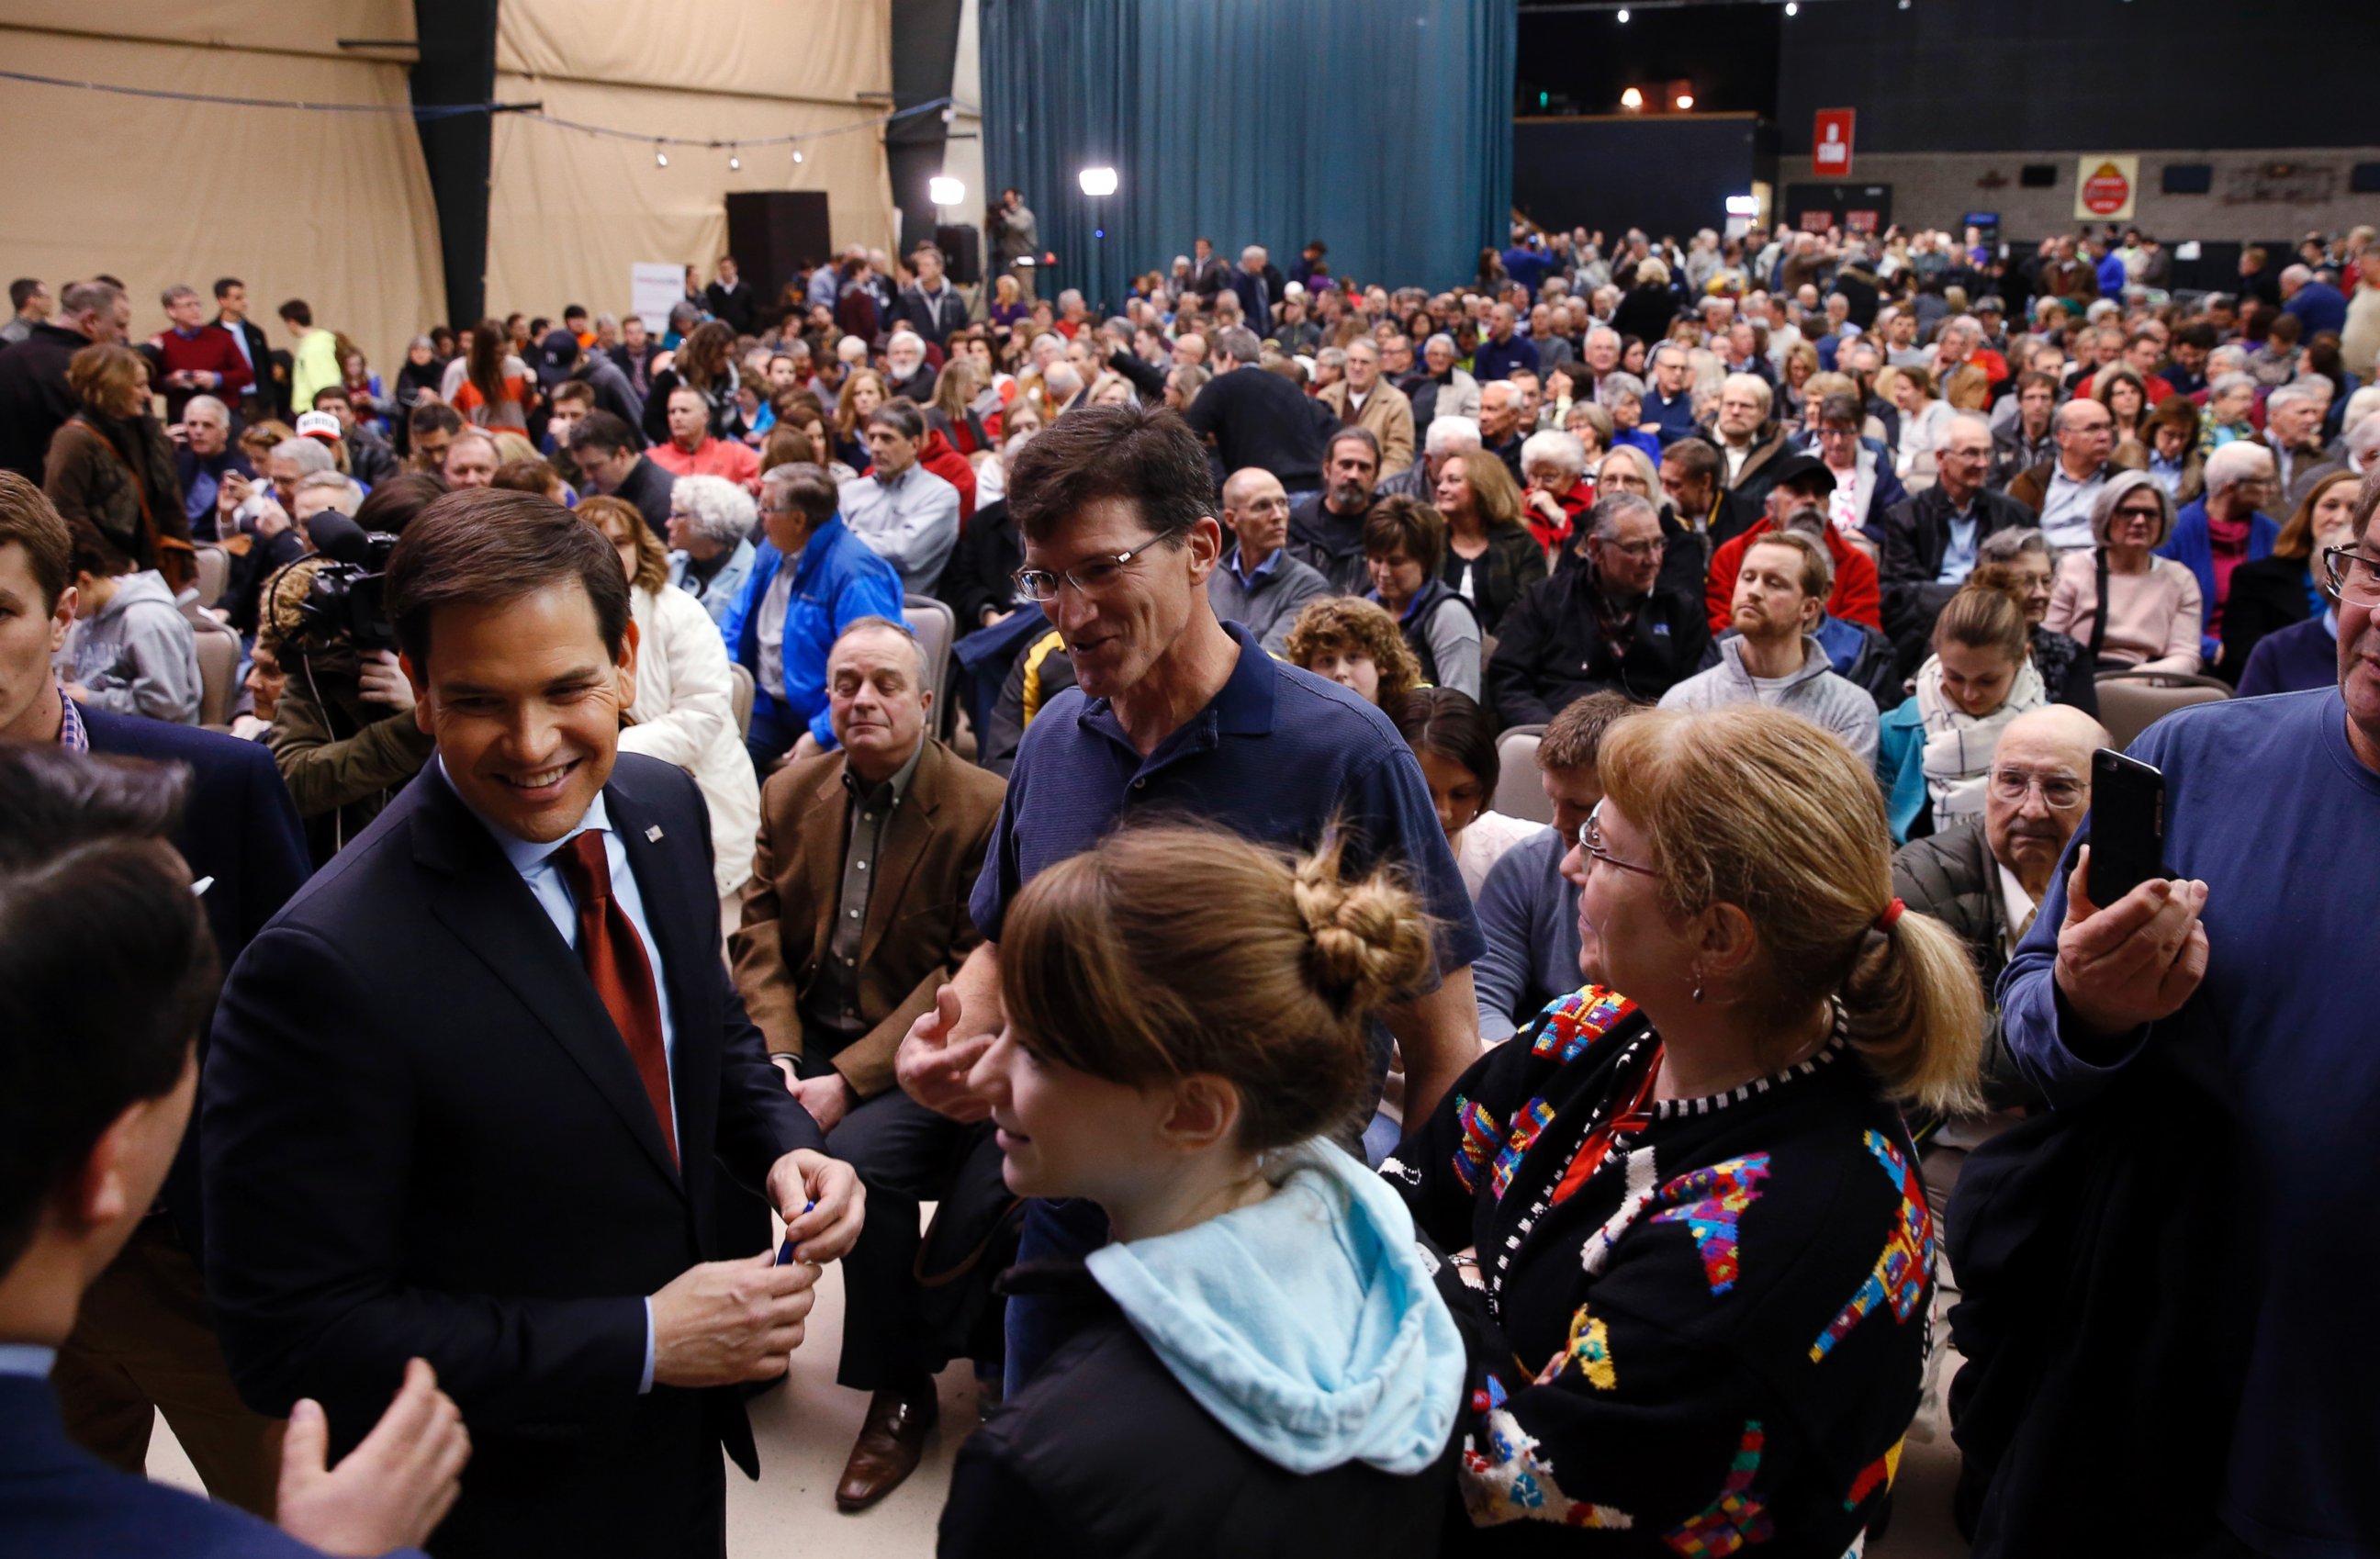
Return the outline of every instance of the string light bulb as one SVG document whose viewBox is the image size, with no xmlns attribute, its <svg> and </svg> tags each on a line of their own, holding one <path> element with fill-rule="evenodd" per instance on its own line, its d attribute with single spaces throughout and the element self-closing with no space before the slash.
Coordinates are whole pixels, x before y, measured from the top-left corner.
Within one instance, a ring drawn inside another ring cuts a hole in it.
<svg viewBox="0 0 2380 1559">
<path fill-rule="evenodd" d="M 667 168 L 670 161 L 659 143 L 656 143 L 655 155 L 657 167 Z"/>
<path fill-rule="evenodd" d="M 804 152 L 797 147 L 792 151 L 792 160 L 794 163 L 798 165 L 804 162 L 805 158 Z"/>
<path fill-rule="evenodd" d="M 731 152 L 728 165 L 732 171 L 740 171 L 742 165 L 739 153 Z"/>
</svg>

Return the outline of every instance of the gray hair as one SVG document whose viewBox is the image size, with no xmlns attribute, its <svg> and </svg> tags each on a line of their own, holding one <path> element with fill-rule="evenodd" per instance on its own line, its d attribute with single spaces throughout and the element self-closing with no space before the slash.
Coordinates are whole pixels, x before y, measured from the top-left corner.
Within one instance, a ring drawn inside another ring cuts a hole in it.
<svg viewBox="0 0 2380 1559">
<path fill-rule="evenodd" d="M 1623 339 L 1619 332 L 1609 324 L 1597 323 L 1587 331 L 1584 339 L 1585 344 L 1590 345 L 1599 338 L 1608 337 L 1617 344 L 1621 343 Z"/>
<path fill-rule="evenodd" d="M 335 469 L 335 458 L 326 443 L 310 437 L 292 437 L 276 443 L 269 453 L 268 459 L 286 455 L 297 464 L 301 477 Z"/>
<path fill-rule="evenodd" d="M 695 476 L 678 477 L 670 492 L 674 507 L 682 510 L 694 529 L 707 540 L 729 548 L 748 536 L 758 516 L 754 501 L 741 485 L 715 476 Z"/>
<path fill-rule="evenodd" d="M 1080 289 L 1067 288 L 1061 291 L 1056 300 L 1062 309 L 1070 303 L 1081 305 L 1085 300 Z"/>
<path fill-rule="evenodd" d="M 2268 416 L 2272 410 L 2304 402 L 2327 399 L 2326 395 L 2315 390 L 2305 380 L 2298 380 L 2275 389 L 2267 397 L 2265 404 Z"/>
<path fill-rule="evenodd" d="M 295 484 L 292 495 L 311 490 L 336 490 L 353 505 L 360 502 L 363 495 L 358 484 L 345 475 L 333 469 L 305 473 Z"/>
<path fill-rule="evenodd" d="M 1083 389 L 1083 379 L 1073 364 L 1059 358 L 1043 370 L 1042 381 L 1045 400 L 1052 405 L 1071 399 Z"/>
<path fill-rule="evenodd" d="M 1470 418 L 1458 416 L 1438 416 L 1431 420 L 1425 436 L 1425 453 L 1430 458 L 1442 458 L 1457 453 L 1469 453 L 1481 448 L 1481 436 L 1476 423 Z"/>
<path fill-rule="evenodd" d="M 2243 388 L 2252 391 L 2257 382 L 2252 375 L 2237 370 L 2216 375 L 2209 381 L 2208 398 L 2210 404 L 2231 394 Z"/>
<path fill-rule="evenodd" d="M 2245 480 L 2269 477 L 2275 468 L 2271 451 L 2263 446 L 2240 439 L 2223 445 L 2209 455 L 2204 468 L 2204 484 L 2208 494 L 2219 493 Z M 2282 392 L 2276 392 L 2276 400 Z"/>
<path fill-rule="evenodd" d="M 1457 350 L 1451 335 L 1443 332 L 1431 333 L 1424 342 L 1422 349 L 1425 354 L 1433 346 L 1442 346 L 1451 355 Z"/>
<path fill-rule="evenodd" d="M 1987 448 L 1992 444 L 1994 435 L 1989 417 L 1982 413 L 1970 410 L 1954 411 L 1943 423 L 1943 437 L 1940 442 L 1947 443 L 1948 430 L 1952 427 L 1972 427 L 1983 434 Z"/>
<path fill-rule="evenodd" d="M 1558 429 L 1548 429 L 1531 434 L 1523 443 L 1519 458 L 1524 472 L 1534 464 L 1541 462 L 1552 465 L 1569 473 L 1574 480 L 1584 474 L 1586 457 L 1584 444 L 1575 435 Z"/>
<path fill-rule="evenodd" d="M 183 297 L 199 298 L 201 295 L 195 289 L 185 284 L 176 284 L 164 290 L 161 296 L 161 305 L 169 309 Z"/>
<path fill-rule="evenodd" d="M 1658 524 L 1659 510 L 1648 497 L 1630 492 L 1616 492 L 1599 498 L 1591 512 L 1589 535 L 1598 540 L 1612 540 L 1618 536 L 1620 520 L 1629 514 L 1641 511 Z"/>
<path fill-rule="evenodd" d="M 1643 380 L 1624 371 L 1615 371 L 1603 377 L 1597 388 L 1597 400 L 1608 407 L 1622 398 L 1632 398 L 1640 402 L 1646 396 L 1647 389 Z"/>
<path fill-rule="evenodd" d="M 2038 553 L 2046 557 L 2053 556 L 2044 532 L 2032 526 L 2014 526 L 1986 535 L 1977 546 L 1977 565 L 2008 564 L 2028 552 Z"/>
<path fill-rule="evenodd" d="M 1652 345 L 1646 359 L 1648 367 L 1658 367 L 1664 352 L 1675 352 L 1691 362 L 1691 357 L 1683 344 L 1673 340 L 1665 339 Z"/>
<path fill-rule="evenodd" d="M 1346 349 L 1335 346 L 1326 346 L 1317 353 L 1314 359 L 1317 367 L 1335 367 L 1343 373 L 1347 366 L 1348 353 Z"/>
<path fill-rule="evenodd" d="M 229 409 L 225 403 L 214 396 L 203 393 L 191 396 L 185 405 L 183 420 L 187 421 L 193 413 L 208 411 L 222 415 L 227 422 L 230 415 Z"/>
<path fill-rule="evenodd" d="M 2097 545 L 2107 545 L 2109 527 L 2117 508 L 2132 491 L 2145 489 L 2154 495 L 2161 510 L 2160 528 L 2149 544 L 2152 549 L 2162 545 L 2172 536 L 2177 510 L 2172 496 L 2145 471 L 2129 470 L 2114 474 L 2093 501 L 2090 516 L 2091 532 Z M 2215 490 L 2211 457 L 2208 475 L 2209 491 Z M 2226 445 L 2226 448 L 2255 448 L 2242 444 Z"/>
<path fill-rule="evenodd" d="M 1255 365 L 1260 360 L 1261 343 L 1255 332 L 1243 325 L 1229 327 L 1215 333 L 1210 342 L 1214 350 L 1232 358 L 1235 365 Z"/>
</svg>

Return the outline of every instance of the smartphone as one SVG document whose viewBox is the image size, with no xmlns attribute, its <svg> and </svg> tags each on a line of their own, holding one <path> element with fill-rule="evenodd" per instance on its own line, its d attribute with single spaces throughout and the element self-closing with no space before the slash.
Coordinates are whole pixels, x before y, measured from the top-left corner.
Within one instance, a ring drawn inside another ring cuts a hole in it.
<svg viewBox="0 0 2380 1559">
<path fill-rule="evenodd" d="M 2105 909 L 2141 883 L 2168 876 L 2162 854 L 2165 837 L 2165 779 L 2158 768 L 2107 747 L 2094 752 L 2088 890 L 2092 902 Z"/>
</svg>

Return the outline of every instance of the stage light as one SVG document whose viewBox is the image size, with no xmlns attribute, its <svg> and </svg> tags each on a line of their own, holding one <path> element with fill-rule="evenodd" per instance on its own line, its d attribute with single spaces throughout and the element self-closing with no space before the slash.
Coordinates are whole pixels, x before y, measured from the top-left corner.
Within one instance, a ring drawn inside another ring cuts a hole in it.
<svg viewBox="0 0 2380 1559">
<path fill-rule="evenodd" d="M 1118 175 L 1112 167 L 1098 166 L 1082 169 L 1079 177 L 1079 186 L 1086 195 L 1097 198 L 1112 195 L 1118 187 Z"/>
<path fill-rule="evenodd" d="M 1621 95 L 1621 102 L 1623 108 L 1631 111 L 1641 109 L 1644 100 L 1643 94 L 1638 88 L 1633 86 L 1624 90 Z"/>
<path fill-rule="evenodd" d="M 1784 8 L 1784 12 L 1788 18 L 1798 15 L 1798 6 L 1794 0 L 1789 0 Z"/>
<path fill-rule="evenodd" d="M 1617 13 L 1617 21 L 1621 24 L 1626 24 L 1630 19 L 1630 12 L 1625 8 L 1621 8 Z"/>
<path fill-rule="evenodd" d="M 1677 94 L 1673 101 L 1674 107 L 1681 111 L 1690 110 L 1694 107 L 1695 100 L 1691 92 Z"/>
<path fill-rule="evenodd" d="M 929 178 L 929 187 L 930 202 L 939 207 L 957 207 L 965 202 L 965 195 L 963 181 L 943 175 Z"/>
</svg>

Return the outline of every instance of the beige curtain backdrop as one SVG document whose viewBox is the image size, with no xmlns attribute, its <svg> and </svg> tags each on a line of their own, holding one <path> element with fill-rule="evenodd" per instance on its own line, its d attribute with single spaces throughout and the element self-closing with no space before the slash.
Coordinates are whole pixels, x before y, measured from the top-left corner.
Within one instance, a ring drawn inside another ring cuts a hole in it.
<svg viewBox="0 0 2380 1559">
<path fill-rule="evenodd" d="M 798 166 L 785 146 L 744 150 L 741 171 L 730 170 L 727 148 L 668 147 L 669 166 L 658 166 L 653 143 L 588 135 L 521 115 L 495 118 L 488 267 L 489 310 L 555 315 L 572 302 L 601 313 L 628 311 L 631 267 L 639 262 L 698 263 L 706 282 L 726 242 L 725 197 L 730 191 L 802 189 L 827 193 L 832 241 L 883 246 L 892 241 L 892 201 L 880 127 L 870 123 L 887 105 L 856 102 L 860 92 L 890 92 L 890 0 L 808 0 L 798 6 L 748 4 L 748 0 L 612 0 L 597 12 L 577 0 L 504 0 L 499 13 L 497 100 L 540 103 L 552 116 L 646 133 L 722 140 L 843 129 L 806 140 Z M 771 299 L 785 278 L 747 275 L 747 281 Z"/>
<path fill-rule="evenodd" d="M 170 102 L 11 82 L 0 89 L 0 271 L 59 283 L 105 272 L 129 285 L 137 338 L 165 328 L 158 294 L 173 283 L 206 289 L 222 274 L 246 280 L 256 318 L 276 347 L 288 344 L 274 312 L 285 298 L 305 297 L 320 323 L 350 336 L 384 377 L 393 378 L 408 337 L 445 313 L 436 219 L 415 127 L 408 114 L 326 114 Z M 295 6 L 264 0 L 9 0 L 0 30 L 0 60 L 23 72 L 143 88 L 279 100 L 407 105 L 407 50 L 355 58 L 335 39 L 410 40 L 413 6 L 406 0 L 311 0 Z"/>
</svg>

